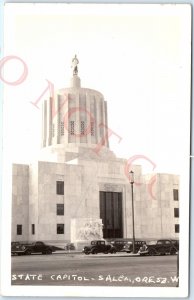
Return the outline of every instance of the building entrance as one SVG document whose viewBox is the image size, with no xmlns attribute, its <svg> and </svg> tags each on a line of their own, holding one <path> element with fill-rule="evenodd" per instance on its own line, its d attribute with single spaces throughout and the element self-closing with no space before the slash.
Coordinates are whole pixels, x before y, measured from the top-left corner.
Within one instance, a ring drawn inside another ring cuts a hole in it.
<svg viewBox="0 0 194 300">
<path fill-rule="evenodd" d="M 122 214 L 122 193 L 114 192 L 106 192 L 100 191 L 100 218 L 102 219 L 103 227 L 103 238 L 123 238 Z"/>
</svg>

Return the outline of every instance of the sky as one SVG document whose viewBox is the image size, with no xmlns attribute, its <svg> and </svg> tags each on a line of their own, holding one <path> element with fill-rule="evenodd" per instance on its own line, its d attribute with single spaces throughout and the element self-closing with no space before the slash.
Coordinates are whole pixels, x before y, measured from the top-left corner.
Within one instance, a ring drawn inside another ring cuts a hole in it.
<svg viewBox="0 0 194 300">
<path fill-rule="evenodd" d="M 118 5 L 110 5 L 36 4 L 22 4 L 15 6 L 6 4 L 5 17 L 5 56 L 17 56 L 25 63 L 26 77 L 24 81 L 19 84 L 9 84 L 17 81 L 24 72 L 24 64 L 17 59 L 9 59 L 1 67 L 1 78 L 10 82 L 5 85 L 4 112 L 4 145 L 13 162 L 26 163 L 38 155 L 41 141 L 41 110 L 32 105 L 40 96 L 47 86 L 47 80 L 53 83 L 56 89 L 67 87 L 72 76 L 71 61 L 76 53 L 79 60 L 78 68 L 82 87 L 98 90 L 103 94 L 108 106 L 108 127 L 123 139 L 119 142 L 115 135 L 110 138 L 110 146 L 117 156 L 127 158 L 142 156 L 148 159 L 136 159 L 134 163 L 143 164 L 145 173 L 153 171 L 153 164 L 156 172 L 181 174 L 185 163 L 189 158 L 190 114 L 190 5 Z M 38 104 L 40 108 L 42 99 Z"/>
</svg>

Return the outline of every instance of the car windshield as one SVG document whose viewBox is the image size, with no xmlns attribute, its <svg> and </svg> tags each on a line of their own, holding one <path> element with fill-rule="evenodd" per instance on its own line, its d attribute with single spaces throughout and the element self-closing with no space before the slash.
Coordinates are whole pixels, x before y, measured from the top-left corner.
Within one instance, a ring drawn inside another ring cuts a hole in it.
<svg viewBox="0 0 194 300">
<path fill-rule="evenodd" d="M 92 241 L 91 244 L 92 245 L 96 245 L 96 241 Z"/>
<path fill-rule="evenodd" d="M 180 242 L 176 240 L 174 240 L 170 241 L 174 244 L 178 244 Z"/>
<path fill-rule="evenodd" d="M 156 244 L 156 241 L 149 241 L 148 240 L 147 245 L 152 245 Z"/>
<path fill-rule="evenodd" d="M 124 245 L 124 248 L 127 248 L 131 246 L 132 244 L 133 243 L 128 243 Z"/>
</svg>

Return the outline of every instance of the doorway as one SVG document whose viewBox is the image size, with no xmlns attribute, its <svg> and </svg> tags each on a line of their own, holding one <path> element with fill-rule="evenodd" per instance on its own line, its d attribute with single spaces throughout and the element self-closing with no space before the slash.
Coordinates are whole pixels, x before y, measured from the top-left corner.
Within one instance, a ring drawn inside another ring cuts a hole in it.
<svg viewBox="0 0 194 300">
<path fill-rule="evenodd" d="M 103 238 L 123 238 L 123 228 L 122 223 L 123 225 L 122 218 L 122 193 L 120 192 L 106 192 L 100 191 L 100 218 L 102 219 L 103 227 Z"/>
</svg>

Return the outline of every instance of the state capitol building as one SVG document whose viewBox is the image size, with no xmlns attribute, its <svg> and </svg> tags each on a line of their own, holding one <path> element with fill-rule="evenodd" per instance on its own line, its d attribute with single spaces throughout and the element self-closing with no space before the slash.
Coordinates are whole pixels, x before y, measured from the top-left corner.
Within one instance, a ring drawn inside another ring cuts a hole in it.
<svg viewBox="0 0 194 300">
<path fill-rule="evenodd" d="M 132 216 L 134 216 L 135 239 L 142 239 L 179 238 L 179 176 L 171 174 L 154 174 L 154 185 L 152 181 L 153 175 L 143 175 L 140 165 L 128 165 L 127 159 L 119 158 L 109 148 L 109 138 L 111 133 L 108 127 L 108 112 L 107 103 L 100 92 L 92 89 L 81 87 L 81 81 L 78 75 L 78 61 L 76 55 L 73 61 L 73 74 L 69 86 L 59 90 L 42 103 L 42 147 L 37 161 L 30 165 L 13 164 L 12 195 L 12 241 L 40 241 L 63 244 L 70 242 L 77 244 L 95 239 L 132 238 Z M 132 194 L 129 173 L 132 169 L 134 173 L 134 182 Z M 132 209 L 132 195 L 134 203 L 134 215 Z"/>
</svg>

